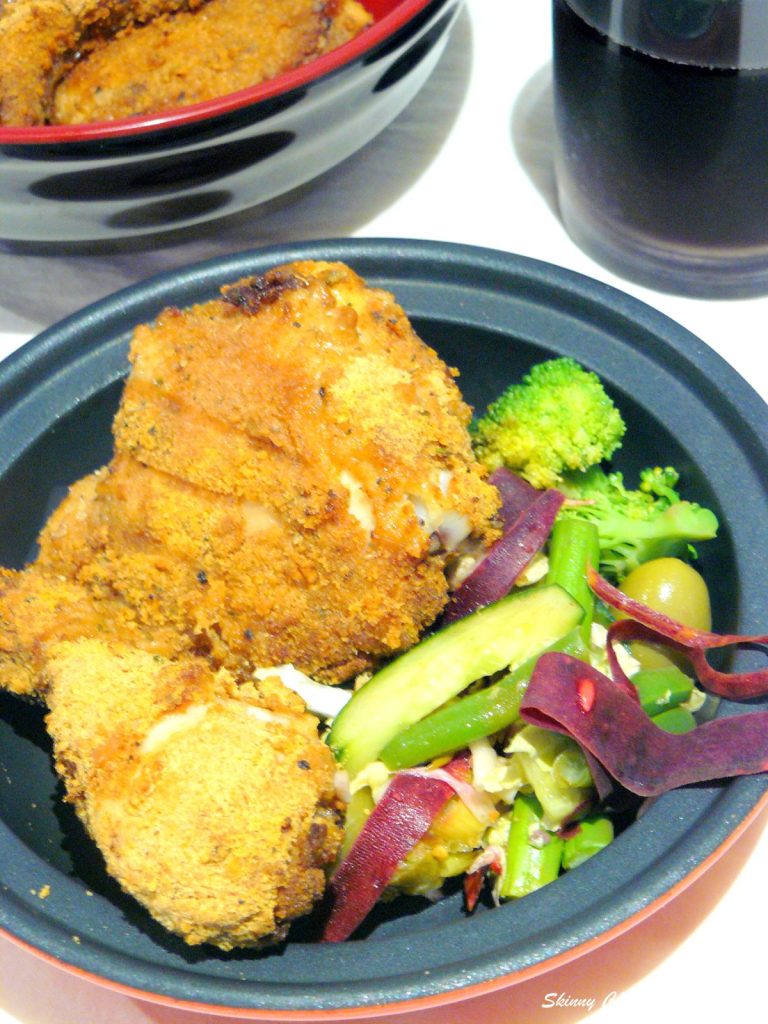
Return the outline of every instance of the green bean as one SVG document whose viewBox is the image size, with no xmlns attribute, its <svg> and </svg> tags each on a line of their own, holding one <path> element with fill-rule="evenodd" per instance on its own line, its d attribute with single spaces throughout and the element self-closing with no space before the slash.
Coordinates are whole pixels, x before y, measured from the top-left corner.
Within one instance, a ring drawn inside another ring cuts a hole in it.
<svg viewBox="0 0 768 1024">
<path fill-rule="evenodd" d="M 462 749 L 475 740 L 490 736 L 505 728 L 518 719 L 521 701 L 538 658 L 538 654 L 493 684 L 445 705 L 402 731 L 382 749 L 378 757 L 391 770 L 405 769 L 427 762 L 436 757 Z M 587 653 L 578 627 L 547 649 L 586 658 Z"/>
<path fill-rule="evenodd" d="M 549 565 L 547 583 L 558 584 L 578 602 L 585 611 L 581 626 L 582 637 L 588 644 L 595 611 L 595 597 L 587 582 L 586 571 L 588 565 L 597 568 L 599 561 L 599 532 L 594 522 L 564 517 L 556 519 L 550 536 L 548 553 Z"/>
<path fill-rule="evenodd" d="M 518 794 L 512 807 L 505 869 L 501 880 L 499 893 L 502 899 L 518 898 L 526 895 L 556 879 L 560 872 L 564 842 L 559 836 L 544 829 L 541 820 L 541 806 L 533 795 Z"/>
<path fill-rule="evenodd" d="M 683 703 L 690 698 L 693 688 L 693 680 L 673 664 L 665 667 L 642 669 L 632 676 L 631 681 L 637 690 L 641 705 L 648 714 L 652 716 Z"/>
<path fill-rule="evenodd" d="M 566 871 L 578 866 L 611 843 L 614 837 L 614 829 L 611 820 L 603 815 L 595 815 L 582 819 L 576 826 L 578 830 L 564 840 L 562 866 Z"/>
<path fill-rule="evenodd" d="M 688 733 L 697 727 L 696 720 L 693 715 L 688 709 L 678 706 L 663 711 L 656 715 L 652 716 L 651 720 L 658 726 L 668 732 L 678 734 Z"/>
</svg>

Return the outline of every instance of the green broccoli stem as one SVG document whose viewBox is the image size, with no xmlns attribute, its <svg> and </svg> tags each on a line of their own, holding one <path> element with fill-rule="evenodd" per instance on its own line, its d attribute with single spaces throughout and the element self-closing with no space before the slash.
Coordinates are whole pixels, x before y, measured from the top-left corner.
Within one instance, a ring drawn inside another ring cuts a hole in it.
<svg viewBox="0 0 768 1024">
<path fill-rule="evenodd" d="M 547 884 L 557 878 L 561 869 L 564 841 L 556 834 L 543 828 L 541 817 L 542 813 L 541 806 L 534 796 L 526 794 L 518 794 L 512 807 L 505 868 L 499 888 L 499 894 L 502 899 L 520 898 Z"/>
<path fill-rule="evenodd" d="M 399 733 L 380 751 L 379 758 L 391 771 L 410 768 L 439 756 L 462 749 L 473 741 L 493 735 L 518 720 L 521 702 L 536 663 L 541 654 L 537 654 L 495 683 L 443 706 Z M 546 649 L 586 659 L 588 654 L 578 627 Z"/>
<path fill-rule="evenodd" d="M 583 639 L 588 644 L 595 611 L 595 597 L 587 582 L 586 574 L 587 566 L 598 569 L 600 553 L 599 531 L 596 525 L 590 521 L 565 517 L 556 519 L 550 536 L 548 553 L 549 563 L 547 582 L 558 584 L 580 604 L 585 613 L 580 628 Z"/>
<path fill-rule="evenodd" d="M 597 525 L 600 542 L 600 572 L 610 578 L 621 580 L 641 564 L 662 557 L 681 557 L 691 550 L 691 545 L 716 537 L 719 522 L 713 512 L 694 503 L 680 498 L 675 488 L 679 475 L 672 467 L 647 469 L 641 472 L 641 488 L 632 490 L 626 487 L 621 472 L 606 473 L 600 466 L 594 466 L 584 472 L 565 474 L 557 487 L 568 497 L 581 499 L 584 503 L 564 508 L 559 518 L 583 519 Z"/>
<path fill-rule="evenodd" d="M 562 863 L 563 869 L 568 870 L 573 869 L 610 844 L 614 837 L 614 829 L 611 819 L 604 815 L 594 815 L 581 820 L 576 827 L 577 831 L 564 840 Z"/>
</svg>

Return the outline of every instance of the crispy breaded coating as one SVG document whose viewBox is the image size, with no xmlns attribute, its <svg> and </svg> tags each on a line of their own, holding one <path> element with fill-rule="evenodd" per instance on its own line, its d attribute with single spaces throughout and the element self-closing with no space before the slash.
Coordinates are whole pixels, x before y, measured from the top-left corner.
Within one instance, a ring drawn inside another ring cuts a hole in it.
<svg viewBox="0 0 768 1024">
<path fill-rule="evenodd" d="M 341 839 L 332 759 L 302 703 L 275 679 L 246 683 L 255 668 L 291 663 L 312 675 L 338 682 L 415 643 L 444 607 L 448 593 L 446 574 L 464 544 L 485 545 L 495 538 L 499 495 L 472 454 L 467 428 L 470 415 L 447 365 L 419 339 L 397 301 L 339 263 L 297 262 L 223 288 L 220 296 L 186 310 L 170 309 L 135 331 L 130 353 L 132 366 L 114 424 L 115 454 L 109 465 L 75 483 L 42 532 L 38 560 L 22 571 L 0 570 L 0 686 L 47 701 L 57 764 L 79 816 L 103 853 L 109 872 L 163 924 L 191 943 L 210 942 L 225 949 L 274 941 L 318 900 Z"/>
<path fill-rule="evenodd" d="M 59 85 L 54 98 L 52 120 L 56 123 L 79 123 L 138 115 L 195 103 L 252 86 L 305 63 L 354 37 L 373 19 L 356 0 L 320 3 L 312 0 L 208 0 L 201 10 L 169 14 L 123 32 L 76 64 Z"/>
<path fill-rule="evenodd" d="M 197 102 L 254 85 L 313 59 L 358 35 L 373 19 L 358 0 L 12 0 L 0 0 L 0 125 L 23 125 L 76 123 L 125 117 Z"/>
<path fill-rule="evenodd" d="M 391 294 L 370 287 L 341 263 L 297 263 L 224 289 L 224 296 L 185 311 L 172 308 L 136 331 L 131 351 L 132 368 L 115 422 L 116 455 L 109 468 L 77 484 L 42 533 L 38 561 L 28 572 L 69 580 L 88 593 L 120 636 L 126 621 L 151 640 L 130 642 L 169 654 L 169 637 L 175 637 L 176 652 L 202 655 L 236 673 L 287 662 L 328 681 L 340 681 L 415 643 L 444 607 L 448 592 L 445 572 L 462 537 L 485 543 L 494 537 L 498 495 L 474 459 L 466 429 L 470 414 L 446 365 L 417 336 Z M 15 673 L 22 673 L 23 642 L 13 641 Z M 28 689 L 34 689 L 35 660 L 30 656 Z M 35 622 L 23 626 L 29 637 Z"/>
<path fill-rule="evenodd" d="M 149 641 L 151 645 L 157 643 L 157 633 L 151 638 L 144 632 L 135 628 L 135 618 L 128 608 L 111 602 L 96 603 L 90 593 L 80 584 L 53 574 L 35 571 L 20 572 L 0 568 L 0 686 L 19 695 L 31 697 L 38 694 L 46 663 L 48 647 L 63 640 L 74 640 L 84 636 L 107 636 L 127 643 Z"/>
<path fill-rule="evenodd" d="M 38 125 L 50 122 L 56 88 L 78 59 L 129 26 L 142 24 L 162 14 L 198 6 L 204 0 L 0 0 L 0 125 Z"/>
<path fill-rule="evenodd" d="M 223 949 L 268 944 L 284 937 L 292 920 L 309 912 L 324 890 L 326 868 L 334 861 L 341 839 L 341 805 L 334 791 L 334 759 L 318 736 L 316 719 L 306 713 L 303 703 L 276 680 L 237 687 L 226 671 L 214 673 L 199 659 L 172 663 L 159 656 L 127 648 L 112 649 L 101 641 L 83 640 L 51 648 L 46 671 L 47 723 L 53 738 L 57 768 L 66 782 L 67 796 L 105 857 L 108 870 L 164 926 L 191 944 L 212 943 Z"/>
<path fill-rule="evenodd" d="M 141 648 L 153 653 L 170 656 L 177 652 L 180 646 L 175 623 L 156 622 L 149 631 L 136 610 L 107 587 L 101 587 L 84 572 L 81 580 L 50 571 L 41 564 L 25 571 L 0 568 L 0 685 L 11 692 L 31 698 L 37 694 L 45 667 L 48 648 L 63 640 L 75 640 L 84 636 Z M 87 552 L 93 539 L 89 532 L 96 527 L 89 520 L 89 513 L 96 508 L 95 498 L 96 486 L 107 470 L 101 470 L 73 484 L 64 503 L 49 519 L 46 528 L 49 544 L 60 547 L 61 555 L 73 564 Z"/>
<path fill-rule="evenodd" d="M 54 89 L 59 76 L 63 55 L 69 52 L 75 36 L 75 20 L 65 0 L 36 0 L 25 5 L 0 3 L 0 125 L 31 125 L 43 123 L 51 106 Z"/>
</svg>

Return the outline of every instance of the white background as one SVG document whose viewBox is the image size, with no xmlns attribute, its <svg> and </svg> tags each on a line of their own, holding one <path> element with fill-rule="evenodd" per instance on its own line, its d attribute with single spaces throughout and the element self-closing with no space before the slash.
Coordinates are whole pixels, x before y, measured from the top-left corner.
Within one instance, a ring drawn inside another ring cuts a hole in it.
<svg viewBox="0 0 768 1024">
<path fill-rule="evenodd" d="M 38 331 L 93 300 L 158 271 L 219 254 L 283 241 L 352 235 L 440 239 L 495 247 L 558 263 L 621 287 L 678 320 L 728 360 L 764 397 L 768 398 L 767 298 L 744 301 L 701 301 L 656 293 L 619 280 L 585 257 L 570 241 L 557 217 L 551 156 L 550 24 L 548 0 L 469 0 L 434 76 L 407 110 L 383 134 L 334 171 L 265 207 L 196 229 L 118 249 L 102 246 L 64 253 L 0 244 L 0 357 L 7 354 Z M 692 1018 L 765 1019 L 765 915 L 768 908 L 768 840 L 764 814 L 720 861 L 667 907 L 620 938 L 568 966 L 477 1002 L 406 1016 L 413 1024 L 493 1021 L 499 1024 L 557 1023 L 584 1020 L 639 1022 Z M 0 938 L 0 1024 L 194 1024 L 201 1016 L 136 1001 L 69 976 Z"/>
</svg>

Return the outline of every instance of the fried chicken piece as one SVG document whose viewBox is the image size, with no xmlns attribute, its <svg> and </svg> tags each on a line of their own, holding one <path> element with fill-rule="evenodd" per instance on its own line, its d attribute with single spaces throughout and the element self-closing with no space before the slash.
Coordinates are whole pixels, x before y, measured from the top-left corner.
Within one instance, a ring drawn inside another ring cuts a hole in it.
<svg viewBox="0 0 768 1024">
<path fill-rule="evenodd" d="M 48 648 L 62 641 L 88 637 L 98 638 L 106 642 L 128 645 L 169 657 L 179 650 L 179 640 L 174 624 L 157 622 L 150 632 L 131 606 L 107 588 L 98 589 L 74 578 L 48 571 L 40 564 L 23 572 L 0 567 L 0 686 L 21 696 L 32 697 L 37 695 L 45 668 Z M 46 526 L 50 544 L 61 544 L 62 556 L 74 560 L 88 552 L 89 511 L 94 507 L 95 491 L 99 481 L 108 472 L 104 468 L 74 484 L 65 502 L 52 516 Z M 65 513 L 66 524 L 59 529 L 60 512 Z"/>
<path fill-rule="evenodd" d="M 63 640 L 74 640 L 83 636 L 108 636 L 128 642 L 146 640 L 146 634 L 136 630 L 129 609 L 118 604 L 98 604 L 81 584 L 54 575 L 35 571 L 19 572 L 0 568 L 0 684 L 5 689 L 20 696 L 33 697 L 38 694 L 46 663 L 48 647 Z"/>
<path fill-rule="evenodd" d="M 289 663 L 318 678 L 339 682 L 414 644 L 443 608 L 449 592 L 445 573 L 464 537 L 482 544 L 494 539 L 498 495 L 473 457 L 467 430 L 470 414 L 446 365 L 418 337 L 390 293 L 367 287 L 353 271 L 341 264 L 303 262 L 280 268 L 224 289 L 224 296 L 186 310 L 167 309 L 154 324 L 138 327 L 131 348 L 132 369 L 115 422 L 116 454 L 110 466 L 76 485 L 41 534 L 39 559 L 25 572 L 76 585 L 94 601 L 92 621 L 106 620 L 102 635 L 84 620 L 82 635 L 122 636 L 129 627 L 131 643 L 169 655 L 195 653 L 242 676 L 259 667 Z M 18 627 L 6 607 L 0 663 L 11 661 L 17 690 L 34 691 L 42 646 L 52 640 L 47 619 L 37 640 L 34 608 Z"/>
<path fill-rule="evenodd" d="M 56 123 L 79 123 L 138 115 L 195 103 L 252 86 L 305 63 L 354 37 L 372 21 L 370 14 L 355 0 L 239 0 L 209 0 L 200 10 L 167 15 L 120 33 L 110 42 L 79 61 L 59 84 L 54 100 L 52 120 Z"/>
<path fill-rule="evenodd" d="M 418 337 L 390 293 L 369 287 L 344 264 L 301 261 L 225 288 L 221 296 L 186 310 L 170 309 L 135 332 L 130 355 L 132 367 L 114 424 L 115 454 L 112 463 L 74 484 L 41 533 L 39 559 L 23 571 L 0 570 L 0 682 L 11 690 L 45 699 L 57 763 L 77 812 L 102 852 L 109 872 L 163 924 L 190 943 L 209 942 L 225 948 L 274 941 L 318 899 L 341 838 L 331 756 L 317 735 L 317 723 L 277 681 L 245 682 L 257 667 L 286 664 L 337 682 L 412 644 L 441 611 L 449 592 L 445 573 L 464 541 L 483 545 L 495 538 L 499 496 L 472 455 L 467 429 L 470 413 L 447 366 Z"/>
<path fill-rule="evenodd" d="M 204 0 L 11 0 L 0 0 L 0 125 L 40 125 L 50 121 L 54 94 L 59 82 L 75 64 L 78 58 L 94 49 L 128 26 L 142 24 L 163 14 L 196 7 Z"/>
<path fill-rule="evenodd" d="M 0 1 L 0 114 L 0 125 L 31 125 L 43 123 L 46 111 L 50 108 L 63 54 L 67 53 L 74 37 L 75 21 L 69 8 L 63 0 L 39 0 L 25 4 L 4 4 Z"/>
<path fill-rule="evenodd" d="M 261 82 L 308 61 L 353 38 L 373 20 L 358 0 L 97 0 L 0 0 L 0 125 L 34 125 L 50 123 L 76 123 L 129 116 L 208 99 Z"/>
<path fill-rule="evenodd" d="M 200 660 L 172 661 L 130 648 L 112 648 L 99 640 L 80 640 L 50 648 L 45 675 L 45 694 L 57 768 L 66 783 L 67 796 L 104 856 L 109 873 L 163 925 L 190 944 L 211 943 L 227 950 L 237 946 L 258 946 L 283 939 L 292 920 L 310 911 L 325 889 L 326 868 L 334 861 L 342 836 L 340 803 L 334 789 L 334 759 L 317 735 L 317 720 L 305 712 L 303 702 L 275 679 L 238 687 L 226 671 L 213 672 Z"/>
</svg>

